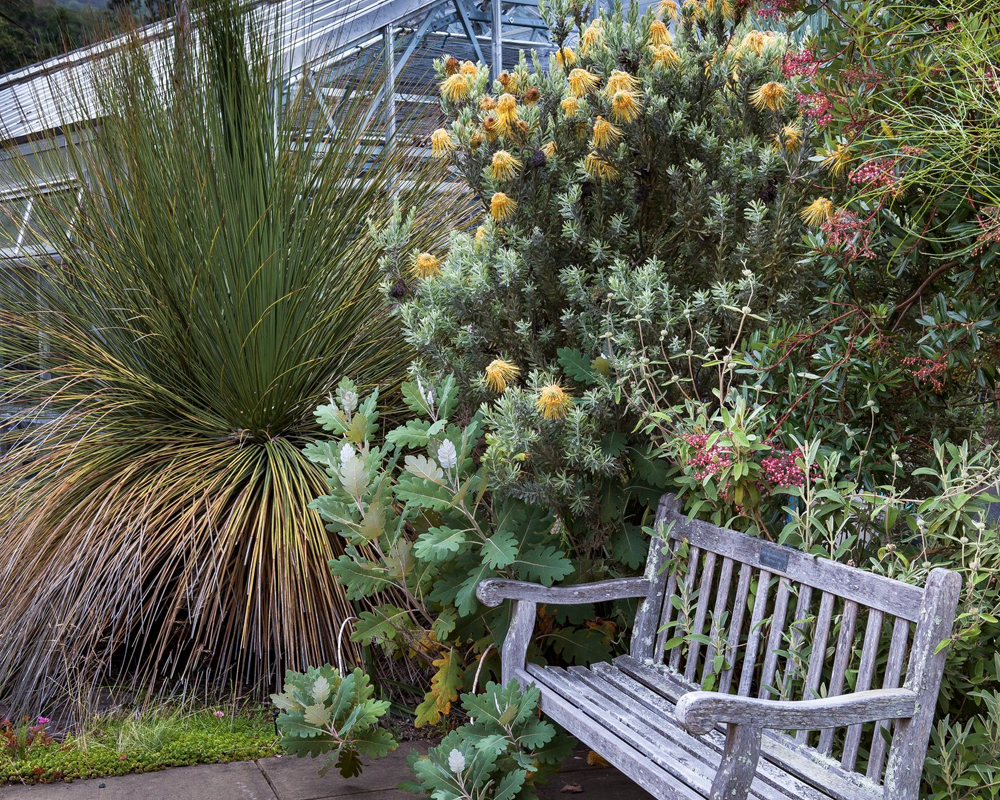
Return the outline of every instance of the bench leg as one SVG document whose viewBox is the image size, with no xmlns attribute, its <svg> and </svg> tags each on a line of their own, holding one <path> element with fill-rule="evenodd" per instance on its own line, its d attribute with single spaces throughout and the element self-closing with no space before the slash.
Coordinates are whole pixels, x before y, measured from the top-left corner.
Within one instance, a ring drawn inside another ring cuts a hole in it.
<svg viewBox="0 0 1000 800">
<path fill-rule="evenodd" d="M 709 800 L 746 800 L 755 775 L 760 754 L 762 729 L 755 726 L 728 723 L 724 754 L 710 791 Z"/>
<path fill-rule="evenodd" d="M 536 603 L 524 600 L 514 601 L 510 626 L 501 650 L 502 672 L 502 681 L 505 685 L 513 678 L 516 671 L 525 669 L 526 654 L 530 644 L 536 618 Z"/>
</svg>

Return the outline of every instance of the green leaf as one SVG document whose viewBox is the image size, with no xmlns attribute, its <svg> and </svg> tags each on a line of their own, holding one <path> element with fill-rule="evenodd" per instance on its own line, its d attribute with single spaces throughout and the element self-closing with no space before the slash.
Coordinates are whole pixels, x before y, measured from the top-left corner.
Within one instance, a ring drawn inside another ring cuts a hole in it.
<svg viewBox="0 0 1000 800">
<path fill-rule="evenodd" d="M 408 505 L 440 511 L 445 511 L 450 507 L 452 500 L 452 494 L 447 488 L 406 473 L 400 476 L 395 487 L 395 492 L 398 499 Z"/>
<path fill-rule="evenodd" d="M 527 772 L 521 768 L 505 774 L 500 780 L 493 795 L 493 800 L 512 800 L 520 791 L 525 781 Z"/>
<path fill-rule="evenodd" d="M 579 383 L 586 384 L 591 384 L 595 382 L 597 377 L 590 358 L 586 357 L 583 353 L 575 349 L 564 347 L 557 350 L 558 360 L 565 373 Z"/>
<path fill-rule="evenodd" d="M 458 552 L 465 543 L 467 531 L 445 527 L 433 527 L 418 537 L 414 543 L 413 551 L 417 558 L 427 561 L 436 562 L 445 561 L 452 555 Z"/>
<path fill-rule="evenodd" d="M 404 460 L 405 470 L 418 478 L 429 481 L 436 484 L 442 484 L 444 479 L 444 473 L 437 462 L 424 455 L 407 455 Z"/>
<path fill-rule="evenodd" d="M 393 430 L 385 437 L 387 442 L 396 447 L 406 446 L 413 448 L 426 448 L 432 439 L 444 429 L 446 423 L 443 419 L 433 423 L 427 420 L 418 420 L 410 419 L 404 425 Z"/>
<path fill-rule="evenodd" d="M 408 612 L 393 605 L 381 605 L 372 610 L 360 612 L 354 626 L 354 630 L 350 638 L 354 642 L 370 643 L 376 640 L 388 641 L 393 639 L 400 628 L 409 627 L 404 624 L 410 621 Z"/>
<path fill-rule="evenodd" d="M 534 548 L 522 554 L 515 562 L 523 579 L 537 581 L 548 586 L 572 573 L 574 569 L 572 562 L 566 555 L 553 546 L 549 545 Z"/>
<path fill-rule="evenodd" d="M 502 569 L 513 563 L 517 555 L 518 549 L 518 541 L 512 532 L 505 530 L 500 530 L 483 543 L 482 548 L 483 563 L 492 569 Z"/>
</svg>

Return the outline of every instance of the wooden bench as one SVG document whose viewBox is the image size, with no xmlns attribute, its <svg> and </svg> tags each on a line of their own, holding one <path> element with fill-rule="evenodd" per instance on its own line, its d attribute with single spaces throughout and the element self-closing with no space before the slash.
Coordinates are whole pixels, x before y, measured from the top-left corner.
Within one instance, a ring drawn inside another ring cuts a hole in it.
<svg viewBox="0 0 1000 800">
<path fill-rule="evenodd" d="M 951 635 L 961 582 L 958 573 L 933 569 L 923 589 L 698 521 L 688 522 L 671 494 L 661 500 L 656 522 L 664 540 L 653 542 L 644 577 L 551 588 L 499 578 L 482 582 L 476 591 L 481 601 L 493 607 L 508 599 L 515 601 L 502 653 L 503 679 L 538 686 L 542 711 L 658 798 L 793 800 L 916 800 L 945 659 L 937 646 Z M 609 662 L 567 669 L 525 662 L 539 604 L 591 603 L 621 598 L 641 598 L 628 654 Z"/>
</svg>

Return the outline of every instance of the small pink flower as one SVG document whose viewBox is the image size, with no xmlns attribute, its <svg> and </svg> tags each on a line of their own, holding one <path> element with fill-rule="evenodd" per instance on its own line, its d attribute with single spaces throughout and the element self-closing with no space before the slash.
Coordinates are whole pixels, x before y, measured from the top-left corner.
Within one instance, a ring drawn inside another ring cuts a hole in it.
<svg viewBox="0 0 1000 800">
<path fill-rule="evenodd" d="M 225 712 L 221 711 L 222 710 L 218 710 L 214 712 L 214 715 L 218 718 L 222 719 L 221 718 L 225 717 Z"/>
<path fill-rule="evenodd" d="M 49 723 L 51 720 L 48 718 L 41 716 L 40 715 L 37 719 L 37 724 L 42 725 Z"/>
</svg>

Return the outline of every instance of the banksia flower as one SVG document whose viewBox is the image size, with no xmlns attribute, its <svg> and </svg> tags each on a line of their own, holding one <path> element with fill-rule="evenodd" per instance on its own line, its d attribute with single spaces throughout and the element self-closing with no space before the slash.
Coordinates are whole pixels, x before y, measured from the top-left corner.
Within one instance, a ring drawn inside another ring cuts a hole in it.
<svg viewBox="0 0 1000 800">
<path fill-rule="evenodd" d="M 482 242 L 486 240 L 487 232 L 485 226 L 481 225 L 477 227 L 475 234 L 475 240 L 478 242 Z"/>
<path fill-rule="evenodd" d="M 560 386 L 554 383 L 545 385 L 540 390 L 536 402 L 536 407 L 543 415 L 544 419 L 562 419 L 567 415 L 572 403 L 571 396 Z"/>
<path fill-rule="evenodd" d="M 611 164 L 602 158 L 596 152 L 592 151 L 586 157 L 584 164 L 584 168 L 590 177 L 603 181 L 610 181 L 618 178 L 618 170 Z"/>
<path fill-rule="evenodd" d="M 469 95 L 471 88 L 468 77 L 460 73 L 455 73 L 446 78 L 440 85 L 441 93 L 444 98 L 451 102 L 458 102 L 465 99 Z"/>
<path fill-rule="evenodd" d="M 771 81 L 757 88 L 751 95 L 751 101 L 754 107 L 759 110 L 768 109 L 772 111 L 778 111 L 783 108 L 788 98 L 788 92 L 786 87 L 781 82 Z"/>
<path fill-rule="evenodd" d="M 561 102 L 561 107 L 565 115 L 568 117 L 574 116 L 579 109 L 579 104 L 577 98 L 571 96 L 564 98 Z"/>
<path fill-rule="evenodd" d="M 508 361 L 501 359 L 494 359 L 485 369 L 485 380 L 488 387 L 495 392 L 500 393 L 506 389 L 509 383 L 520 374 L 519 368 L 514 364 Z"/>
<path fill-rule="evenodd" d="M 452 56 L 448 56 L 445 61 L 445 72 L 446 76 L 451 76 L 458 72 L 460 68 L 460 63 L 458 59 Z"/>
<path fill-rule="evenodd" d="M 444 155 L 455 149 L 455 143 L 450 134 L 445 128 L 439 128 L 432 133 L 431 140 L 432 153 L 439 156 Z"/>
<path fill-rule="evenodd" d="M 497 102 L 497 113 L 499 120 L 499 129 L 501 133 L 508 136 L 512 133 L 513 127 L 513 123 L 517 120 L 516 99 L 512 94 L 505 93 L 500 96 Z"/>
<path fill-rule="evenodd" d="M 586 54 L 593 49 L 602 45 L 604 41 L 604 33 L 602 20 L 598 19 L 592 22 L 583 32 L 580 37 L 579 46 L 580 53 Z"/>
<path fill-rule="evenodd" d="M 524 93 L 523 102 L 527 105 L 533 105 L 540 100 L 541 94 L 537 87 L 531 87 Z"/>
<path fill-rule="evenodd" d="M 628 91 L 617 91 L 612 99 L 611 106 L 611 115 L 615 122 L 623 123 L 627 123 L 631 122 L 638 117 L 640 112 L 639 99 L 635 92 Z"/>
<path fill-rule="evenodd" d="M 413 262 L 411 270 L 416 277 L 423 279 L 439 275 L 441 271 L 438 258 L 426 251 L 415 256 Z"/>
<path fill-rule="evenodd" d="M 585 69 L 579 68 L 575 68 L 569 73 L 568 82 L 571 92 L 577 97 L 582 97 L 597 86 L 600 80 L 597 75 Z"/>
<path fill-rule="evenodd" d="M 512 217 L 515 212 L 517 205 L 515 201 L 503 192 L 495 192 L 491 199 L 490 206 L 490 213 L 493 219 L 498 222 L 502 222 Z"/>
<path fill-rule="evenodd" d="M 679 9 L 676 0 L 661 0 L 657 11 L 660 16 L 665 16 L 669 19 L 675 22 L 679 20 Z"/>
<path fill-rule="evenodd" d="M 599 148 L 605 148 L 615 143 L 622 135 L 622 130 L 601 116 L 597 116 L 593 128 L 593 141 L 595 146 Z"/>
<path fill-rule="evenodd" d="M 811 227 L 816 227 L 832 217 L 834 212 L 834 206 L 831 200 L 824 197 L 819 197 L 802 210 L 801 217 L 805 223 Z"/>
<path fill-rule="evenodd" d="M 823 166 L 835 177 L 839 177 L 846 171 L 847 167 L 851 160 L 851 154 L 845 144 L 839 144 L 833 151 L 829 151 L 823 158 Z"/>
<path fill-rule="evenodd" d="M 576 61 L 576 56 L 571 47 L 561 47 L 555 54 L 555 59 L 557 64 L 564 69 L 573 65 Z"/>
<path fill-rule="evenodd" d="M 483 120 L 482 126 L 488 141 L 493 142 L 501 132 L 500 122 L 496 114 L 489 112 Z"/>
<path fill-rule="evenodd" d="M 476 77 L 478 74 L 478 67 L 472 62 L 467 60 L 461 64 L 460 71 L 463 74 L 470 77 Z"/>
<path fill-rule="evenodd" d="M 704 10 L 709 14 L 714 14 L 717 8 L 720 8 L 722 16 L 728 19 L 732 19 L 734 10 L 731 3 L 727 0 L 704 0 Z"/>
<path fill-rule="evenodd" d="M 497 109 L 497 101 L 490 95 L 485 95 L 480 98 L 479 106 L 482 111 L 491 111 Z"/>
<path fill-rule="evenodd" d="M 472 150 L 476 150 L 482 145 L 483 141 L 483 136 L 478 133 L 474 133 L 470 138 L 469 145 Z"/>
<path fill-rule="evenodd" d="M 801 142 L 803 131 L 800 123 L 791 123 L 784 126 L 780 132 L 775 135 L 775 140 L 779 147 L 783 144 L 787 151 L 791 151 L 797 148 Z"/>
<path fill-rule="evenodd" d="M 627 72 L 620 70 L 614 70 L 608 79 L 605 90 L 608 97 L 613 97 L 616 92 L 623 91 L 634 91 L 638 89 L 639 85 L 639 81 Z"/>
<path fill-rule="evenodd" d="M 654 64 L 659 64 L 669 68 L 680 64 L 681 58 L 670 44 L 664 44 L 658 46 L 653 49 L 653 59 Z"/>
<path fill-rule="evenodd" d="M 650 40 L 653 46 L 668 44 L 672 41 L 671 35 L 665 23 L 659 19 L 655 19 L 650 23 L 649 30 Z"/>
<path fill-rule="evenodd" d="M 494 181 L 499 182 L 511 180 L 522 166 L 522 162 L 505 150 L 499 150 L 493 155 L 490 167 L 490 173 Z"/>
<path fill-rule="evenodd" d="M 757 56 L 761 55 L 767 42 L 761 31 L 757 30 L 751 30 L 746 33 L 740 42 L 738 49 L 744 51 L 754 52 Z"/>
</svg>

